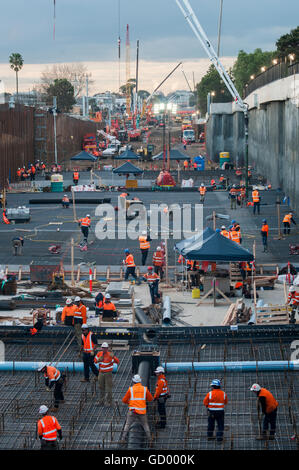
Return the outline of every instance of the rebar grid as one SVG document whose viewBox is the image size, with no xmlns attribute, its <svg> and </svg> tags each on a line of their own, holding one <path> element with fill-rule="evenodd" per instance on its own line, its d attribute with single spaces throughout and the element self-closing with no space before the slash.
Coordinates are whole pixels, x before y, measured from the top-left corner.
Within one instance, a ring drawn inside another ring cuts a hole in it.
<svg viewBox="0 0 299 470">
<path fill-rule="evenodd" d="M 219 377 L 229 401 L 225 411 L 225 424 L 224 441 L 220 444 L 206 439 L 207 423 L 207 412 L 202 402 L 205 396 L 210 389 L 209 384 L 216 374 L 211 372 L 196 373 L 194 371 L 187 373 L 167 374 L 171 395 L 167 403 L 167 429 L 158 431 L 154 425 L 159 421 L 155 402 L 149 405 L 148 414 L 149 422 L 152 433 L 152 447 L 158 449 L 220 449 L 253 450 L 257 449 L 290 450 L 298 448 L 297 423 L 299 419 L 299 409 L 297 392 L 299 379 L 298 373 L 289 371 L 279 372 L 222 372 Z M 97 381 L 93 381 L 92 372 L 90 384 L 80 383 L 81 374 L 68 370 L 64 389 L 65 401 L 55 414 L 62 427 L 63 433 L 62 448 L 87 450 L 98 449 L 118 449 L 120 436 L 128 408 L 120 401 L 131 384 L 132 370 L 131 357 L 132 351 L 114 351 L 120 360 L 118 371 L 113 377 L 113 391 L 114 407 L 98 406 L 99 394 Z M 36 423 L 39 418 L 38 409 L 41 404 L 53 405 L 53 393 L 46 392 L 42 374 L 31 372 L 12 372 L 1 372 L 0 381 L 0 449 L 37 449 L 40 445 L 36 435 Z M 161 362 L 210 361 L 288 360 L 290 352 L 289 341 L 266 342 L 252 341 L 236 343 L 225 340 L 223 344 L 198 344 L 194 337 L 185 338 L 185 344 L 175 344 L 169 341 L 160 346 Z M 258 412 L 256 396 L 248 390 L 255 381 L 271 391 L 279 403 L 276 437 L 274 441 L 256 441 L 263 416 Z M 50 344 L 40 345 L 22 345 L 9 343 L 6 349 L 6 360 L 33 360 L 44 361 L 51 360 L 59 346 Z M 78 349 L 73 345 L 63 357 L 63 361 L 78 361 Z M 150 389 L 153 394 L 155 387 L 155 377 L 151 381 Z"/>
</svg>

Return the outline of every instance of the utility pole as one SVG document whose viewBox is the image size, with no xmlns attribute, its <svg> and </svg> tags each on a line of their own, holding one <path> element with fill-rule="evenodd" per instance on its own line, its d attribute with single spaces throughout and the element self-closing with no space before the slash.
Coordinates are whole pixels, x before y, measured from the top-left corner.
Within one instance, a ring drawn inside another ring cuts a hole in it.
<svg viewBox="0 0 299 470">
<path fill-rule="evenodd" d="M 57 107 L 57 97 L 55 96 L 53 96 L 53 108 L 54 132 L 54 150 L 55 162 L 56 166 L 58 164 L 57 153 L 57 138 L 56 125 Z"/>
<path fill-rule="evenodd" d="M 86 73 L 86 107 L 85 116 L 88 117 L 89 115 L 89 105 L 88 88 L 88 76 Z"/>
<path fill-rule="evenodd" d="M 221 32 L 222 18 L 223 4 L 223 0 L 220 0 L 220 8 L 218 24 L 218 37 L 217 52 L 217 56 L 220 57 L 220 48 Z"/>
</svg>

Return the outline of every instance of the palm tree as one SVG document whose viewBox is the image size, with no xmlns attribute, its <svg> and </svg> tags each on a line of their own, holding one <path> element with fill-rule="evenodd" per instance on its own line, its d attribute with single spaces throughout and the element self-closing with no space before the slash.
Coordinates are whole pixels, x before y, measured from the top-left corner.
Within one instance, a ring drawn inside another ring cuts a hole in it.
<svg viewBox="0 0 299 470">
<path fill-rule="evenodd" d="M 16 73 L 16 86 L 17 102 L 18 100 L 18 72 L 22 69 L 23 65 L 23 59 L 20 53 L 12 53 L 9 58 L 10 68 L 14 70 Z"/>
</svg>

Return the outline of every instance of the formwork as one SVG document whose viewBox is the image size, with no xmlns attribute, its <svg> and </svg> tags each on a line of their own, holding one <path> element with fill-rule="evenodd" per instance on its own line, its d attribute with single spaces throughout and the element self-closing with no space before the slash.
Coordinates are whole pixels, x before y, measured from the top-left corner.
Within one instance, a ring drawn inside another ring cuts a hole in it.
<svg viewBox="0 0 299 470">
<path fill-rule="evenodd" d="M 290 360 L 292 342 L 299 337 L 299 328 L 286 326 L 279 328 L 244 328 L 237 333 L 227 328 L 155 328 L 155 344 L 160 352 L 161 363 L 184 362 L 257 361 L 257 368 L 255 372 L 226 371 L 215 377 L 215 372 L 167 373 L 171 397 L 167 402 L 167 429 L 156 429 L 155 424 L 159 421 L 155 401 L 148 406 L 149 423 L 152 434 L 151 449 L 167 450 L 299 450 L 297 423 L 299 419 L 299 399 L 298 394 L 299 372 L 288 369 L 284 371 L 262 372 L 258 370 L 258 361 Z M 123 338 L 128 341 L 129 350 L 114 350 L 120 361 L 117 372 L 113 376 L 113 407 L 100 406 L 98 384 L 91 375 L 90 383 L 80 383 L 83 374 L 73 372 L 72 365 L 66 372 L 66 380 L 64 388 L 65 401 L 54 414 L 62 427 L 63 437 L 59 447 L 66 450 L 82 450 L 119 449 L 120 434 L 125 422 L 127 407 L 121 400 L 131 383 L 132 373 L 132 353 L 144 343 L 144 330 L 139 329 L 110 331 L 96 327 L 100 345 L 102 339 Z M 40 445 L 36 435 L 39 405 L 44 404 L 50 407 L 53 402 L 52 392 L 46 392 L 42 374 L 37 372 L 17 372 L 13 370 L 0 373 L 0 449 L 39 449 Z M 28 339 L 20 328 L 4 328 L 0 329 L 1 338 L 5 343 L 5 361 L 51 361 L 56 355 L 69 332 L 69 328 L 49 328 L 35 338 Z M 210 388 L 209 384 L 213 378 L 220 378 L 229 401 L 225 411 L 225 429 L 223 442 L 207 441 L 207 412 L 202 402 Z M 271 391 L 279 403 L 275 441 L 257 441 L 262 422 L 262 415 L 258 408 L 256 396 L 248 390 L 253 383 L 258 383 Z M 63 355 L 63 361 L 78 362 L 78 346 L 72 344 Z M 150 378 L 150 392 L 155 393 L 155 377 Z"/>
</svg>

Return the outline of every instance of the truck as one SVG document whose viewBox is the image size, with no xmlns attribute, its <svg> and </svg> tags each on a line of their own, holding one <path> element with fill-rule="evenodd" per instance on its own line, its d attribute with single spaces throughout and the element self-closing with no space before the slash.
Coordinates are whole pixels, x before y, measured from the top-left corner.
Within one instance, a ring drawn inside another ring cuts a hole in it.
<svg viewBox="0 0 299 470">
<path fill-rule="evenodd" d="M 184 129 L 183 132 L 182 136 L 182 140 L 184 140 L 188 143 L 195 143 L 195 133 L 193 129 L 191 129 L 187 128 L 189 129 Z"/>
</svg>

